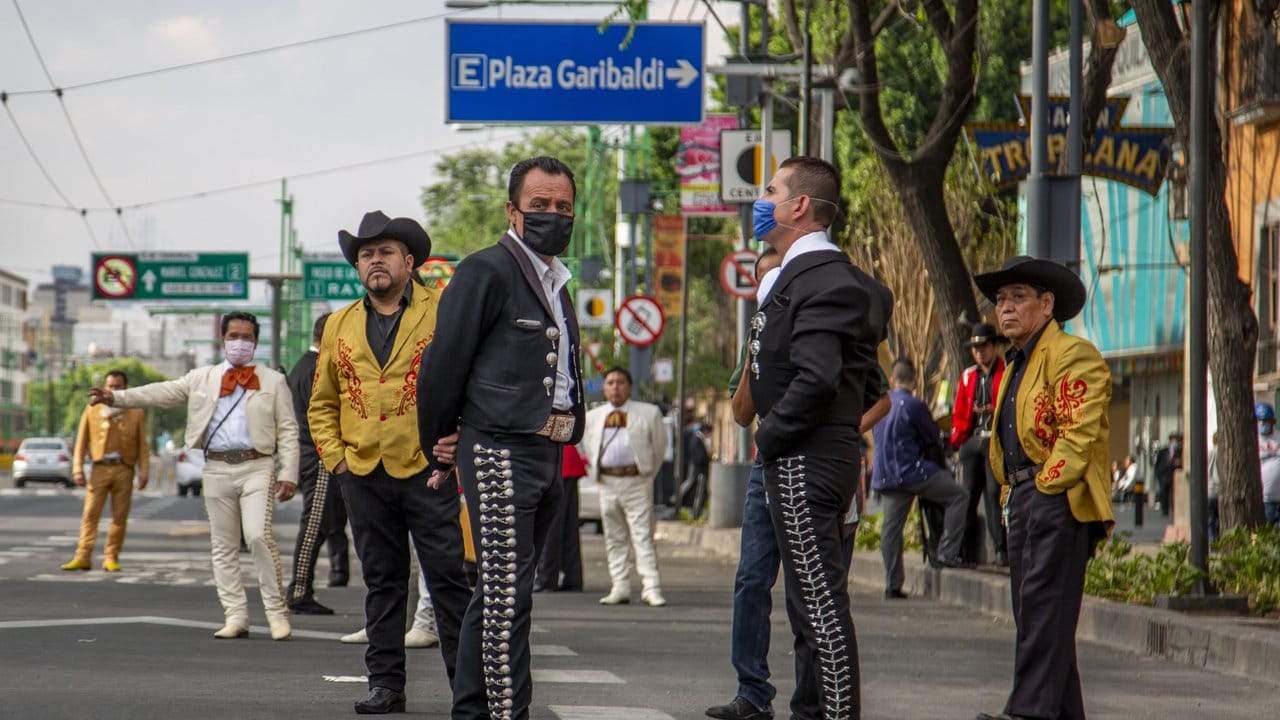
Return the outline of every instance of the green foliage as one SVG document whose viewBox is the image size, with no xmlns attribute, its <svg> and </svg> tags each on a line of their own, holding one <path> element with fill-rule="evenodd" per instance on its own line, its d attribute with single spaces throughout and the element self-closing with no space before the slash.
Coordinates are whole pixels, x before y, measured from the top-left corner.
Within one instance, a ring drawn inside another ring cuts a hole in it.
<svg viewBox="0 0 1280 720">
<path fill-rule="evenodd" d="M 1223 592 L 1247 595 L 1252 609 L 1256 614 L 1265 614 L 1280 607 L 1280 528 L 1269 524 L 1255 529 L 1240 526 L 1227 531 L 1214 546 L 1215 554 L 1209 559 L 1210 583 Z"/>
<path fill-rule="evenodd" d="M 1190 546 L 1185 541 L 1161 545 L 1154 555 L 1136 551 L 1129 541 L 1130 533 L 1118 533 L 1101 545 L 1096 555 L 1088 563 L 1084 590 L 1088 594 L 1133 603 L 1150 604 L 1156 595 L 1186 595 L 1203 575 L 1189 564 Z"/>
<path fill-rule="evenodd" d="M 130 387 L 170 379 L 153 367 L 135 358 L 121 358 L 70 368 L 52 382 L 40 381 L 30 383 L 28 392 L 31 402 L 31 434 L 45 434 L 48 429 L 50 389 L 51 384 L 54 402 L 53 415 L 53 434 L 72 438 L 76 432 L 81 415 L 87 404 L 89 387 L 102 387 L 106 371 L 119 370 L 127 374 Z M 147 411 L 148 438 L 153 440 L 160 431 L 167 431 L 180 438 L 186 423 L 186 407 Z"/>
<path fill-rule="evenodd" d="M 855 550 L 864 551 L 879 551 L 883 521 L 883 512 L 878 512 L 871 514 L 862 514 L 855 538 Z"/>
</svg>

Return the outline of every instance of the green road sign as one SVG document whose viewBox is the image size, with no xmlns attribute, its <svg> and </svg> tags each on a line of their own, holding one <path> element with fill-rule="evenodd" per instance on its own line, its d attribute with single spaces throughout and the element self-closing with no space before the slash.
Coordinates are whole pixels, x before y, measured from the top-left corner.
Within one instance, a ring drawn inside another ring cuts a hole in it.
<svg viewBox="0 0 1280 720">
<path fill-rule="evenodd" d="M 339 254 L 303 255 L 302 272 L 304 287 L 304 298 L 310 300 L 353 300 L 364 296 L 364 286 L 360 283 L 356 270 Z"/>
<path fill-rule="evenodd" d="M 92 258 L 94 298 L 109 300 L 219 300 L 248 299 L 248 253 L 156 252 L 135 253 L 93 253 Z"/>
</svg>

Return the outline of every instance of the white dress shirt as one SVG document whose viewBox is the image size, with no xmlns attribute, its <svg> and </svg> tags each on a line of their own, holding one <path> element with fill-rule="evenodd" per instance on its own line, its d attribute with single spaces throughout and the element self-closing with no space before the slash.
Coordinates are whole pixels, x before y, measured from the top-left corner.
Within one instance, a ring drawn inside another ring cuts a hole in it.
<svg viewBox="0 0 1280 720">
<path fill-rule="evenodd" d="M 766 273 L 761 280 L 757 293 L 757 302 L 762 305 L 767 298 L 783 269 L 796 258 L 804 254 L 815 252 L 833 250 L 837 251 L 841 249 L 830 241 L 826 229 L 805 234 L 795 241 L 784 256 L 779 267 Z"/>
<path fill-rule="evenodd" d="M 637 465 L 637 457 L 631 445 L 628 427 L 604 427 L 601 436 L 601 447 L 599 465 L 600 469 L 623 467 Z M 631 406 L 629 401 L 620 406 L 612 406 L 609 412 L 620 411 L 627 414 Z"/>
<path fill-rule="evenodd" d="M 217 429 L 207 441 L 206 450 L 219 451 L 255 448 L 249 433 L 245 406 L 247 401 L 241 398 L 248 392 L 242 386 L 236 385 L 232 392 L 225 396 L 219 397 L 208 430 Z M 224 362 L 219 366 L 223 373 L 232 368 L 229 362 Z"/>
<path fill-rule="evenodd" d="M 558 340 L 557 353 L 556 381 L 554 386 L 553 409 L 560 411 L 568 411 L 572 406 L 571 400 L 574 383 L 569 367 L 570 342 L 566 315 L 559 299 L 559 294 L 571 278 L 571 273 L 558 257 L 553 257 L 550 265 L 546 262 L 516 235 L 513 229 L 509 229 L 509 233 L 530 259 L 541 283 L 543 293 L 553 313 L 554 320 L 560 332 Z"/>
</svg>

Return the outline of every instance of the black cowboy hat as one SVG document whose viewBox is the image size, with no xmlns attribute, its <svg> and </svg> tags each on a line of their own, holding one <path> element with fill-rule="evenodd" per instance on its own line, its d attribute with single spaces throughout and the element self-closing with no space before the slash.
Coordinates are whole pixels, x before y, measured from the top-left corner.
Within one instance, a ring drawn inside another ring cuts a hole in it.
<svg viewBox="0 0 1280 720">
<path fill-rule="evenodd" d="M 988 343 L 1007 343 L 1008 339 L 1004 336 L 1000 335 L 994 326 L 988 323 L 977 323 L 972 326 L 971 335 L 968 342 L 969 347 L 976 347 Z"/>
<path fill-rule="evenodd" d="M 339 230 L 338 234 L 340 249 L 348 262 L 355 266 L 359 247 L 370 241 L 380 239 L 389 239 L 404 242 L 414 260 L 415 269 L 427 260 L 431 251 L 431 241 L 426 231 L 417 221 L 410 218 L 390 218 L 379 210 L 366 213 L 362 219 L 357 234 L 352 234 L 344 230 Z"/>
<path fill-rule="evenodd" d="M 973 280 L 984 296 L 994 303 L 999 289 L 1011 284 L 1026 284 L 1054 293 L 1054 318 L 1060 322 L 1064 322 L 1076 316 L 1082 310 L 1086 300 L 1086 288 L 1077 274 L 1058 262 L 1022 256 L 1016 256 L 1006 260 L 1001 270 L 975 275 Z"/>
</svg>

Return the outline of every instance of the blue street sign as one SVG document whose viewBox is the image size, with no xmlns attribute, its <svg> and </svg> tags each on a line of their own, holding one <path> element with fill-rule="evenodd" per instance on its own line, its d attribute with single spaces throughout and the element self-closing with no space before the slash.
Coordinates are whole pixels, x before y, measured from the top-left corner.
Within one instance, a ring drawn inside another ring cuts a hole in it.
<svg viewBox="0 0 1280 720">
<path fill-rule="evenodd" d="M 449 80 L 446 108 L 446 122 L 574 124 L 699 124 L 703 121 L 704 90 L 703 85 L 704 27 L 700 24 L 636 23 L 631 40 L 622 47 L 632 26 L 627 22 L 613 23 L 601 31 L 596 23 L 450 21 L 447 25 L 447 57 Z"/>
</svg>

